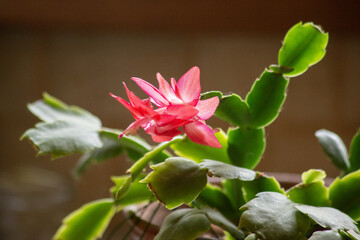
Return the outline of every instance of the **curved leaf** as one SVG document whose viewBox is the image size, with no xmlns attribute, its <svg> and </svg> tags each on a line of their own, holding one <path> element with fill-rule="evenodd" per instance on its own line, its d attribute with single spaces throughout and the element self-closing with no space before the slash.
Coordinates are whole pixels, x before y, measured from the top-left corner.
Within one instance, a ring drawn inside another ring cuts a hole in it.
<svg viewBox="0 0 360 240">
<path fill-rule="evenodd" d="M 288 79 L 284 78 L 281 74 L 277 74 L 266 69 L 262 75 L 255 82 L 246 98 L 246 102 L 249 106 L 251 115 L 249 125 L 250 127 L 255 128 L 265 127 L 275 120 L 279 113 L 285 100 L 286 96 L 286 91 L 289 81 Z"/>
<path fill-rule="evenodd" d="M 131 182 L 131 176 L 124 175 L 126 176 L 119 176 L 110 178 L 116 184 L 110 190 L 116 198 L 116 203 L 117 207 L 123 208 L 124 207 L 132 204 L 136 204 L 148 201 L 154 198 L 153 193 L 149 189 L 146 184 L 142 183 L 138 181 Z M 140 176 L 140 178 L 142 177 L 144 176 Z"/>
<path fill-rule="evenodd" d="M 360 219 L 360 170 L 349 174 L 342 178 L 336 178 L 334 182 L 329 186 L 329 198 L 332 204 L 331 206 L 336 208 L 347 214 L 358 222 Z"/>
<path fill-rule="evenodd" d="M 204 211 L 199 210 L 195 209 L 181 209 L 174 212 L 167 216 L 162 225 L 158 234 L 154 240 L 191 240 L 195 239 L 199 236 L 204 232 L 208 231 L 210 228 L 210 222 Z"/>
<path fill-rule="evenodd" d="M 350 165 L 348 158 L 347 150 L 345 145 L 340 137 L 336 134 L 330 131 L 323 129 L 316 131 L 315 135 L 318 139 L 325 153 L 329 156 L 332 161 L 334 165 L 341 169 L 346 171 L 349 169 Z"/>
<path fill-rule="evenodd" d="M 206 169 L 200 168 L 200 166 L 193 161 L 179 157 L 172 157 L 159 164 L 151 166 L 154 171 L 152 172 L 144 179 L 140 182 L 148 183 L 148 185 L 159 201 L 165 204 L 168 209 L 172 209 L 179 206 L 184 203 L 189 204 L 196 198 L 205 187 L 207 183 Z"/>
<path fill-rule="evenodd" d="M 239 227 L 247 230 L 253 233 L 255 233 L 263 239 L 270 240 L 281 240 L 298 239 L 299 236 L 304 236 L 309 227 L 310 223 L 306 216 L 301 213 L 295 208 L 295 204 L 289 200 L 282 194 L 271 192 L 263 192 L 256 195 L 258 196 L 245 204 L 241 209 L 245 210 L 240 219 Z"/>
<path fill-rule="evenodd" d="M 311 240 L 343 240 L 342 236 L 336 231 L 328 230 L 324 230 L 326 231 L 320 231 L 314 232 L 312 236 L 308 239 Z"/>
<path fill-rule="evenodd" d="M 353 138 L 351 142 L 350 151 L 350 163 L 351 171 L 355 171 L 359 169 L 360 169 L 360 128 Z"/>
<path fill-rule="evenodd" d="M 97 117 L 85 110 L 75 106 L 69 106 L 46 93 L 43 96 L 44 100 L 40 100 L 28 105 L 28 109 L 43 122 L 36 124 L 35 127 L 27 130 L 20 139 L 28 138 L 36 146 L 39 155 L 47 154 L 51 154 L 53 159 L 75 153 L 84 153 L 103 146 L 98 133 L 101 128 L 101 122 Z"/>
<path fill-rule="evenodd" d="M 53 239 L 56 240 L 93 240 L 101 238 L 101 237 L 109 223 L 115 213 L 115 208 L 112 199 L 102 199 L 100 200 L 94 201 L 84 205 L 82 207 L 68 215 L 63 221 L 63 225 L 58 229 Z"/>
<path fill-rule="evenodd" d="M 316 206 L 329 206 L 330 202 L 328 196 L 328 189 L 324 185 L 324 179 L 326 175 L 324 171 L 315 169 L 310 169 L 312 170 L 307 171 L 302 174 L 302 179 L 303 183 L 298 184 L 288 190 L 286 194 L 292 202 Z"/>
<path fill-rule="evenodd" d="M 145 154 L 145 155 L 132 165 L 130 169 L 127 170 L 127 172 L 131 173 L 132 178 L 133 180 L 137 178 L 141 173 L 148 165 L 151 161 L 155 162 L 157 158 L 162 158 L 163 151 L 168 147 L 175 143 L 180 141 L 182 139 L 178 137 L 176 137 L 171 140 L 172 141 L 164 142 L 155 147 L 150 151 Z"/>
<path fill-rule="evenodd" d="M 280 186 L 279 182 L 273 177 L 263 176 L 265 175 L 260 174 L 252 181 L 243 181 L 242 186 L 243 196 L 246 202 L 247 202 L 254 198 L 258 193 L 265 192 L 274 192 L 283 194 L 285 193 L 284 189 Z"/>
<path fill-rule="evenodd" d="M 239 231 L 235 225 L 227 219 L 219 212 L 212 209 L 204 209 L 203 211 L 205 212 L 209 219 L 211 223 L 222 228 L 224 230 L 230 233 L 234 239 L 242 240 L 245 238 L 245 234 L 241 231 Z"/>
<path fill-rule="evenodd" d="M 201 164 L 200 162 L 200 167 L 205 168 L 208 170 L 208 174 L 225 179 L 237 179 L 245 181 L 251 181 L 255 179 L 256 174 L 257 173 L 253 171 L 245 168 L 242 168 L 216 161 L 206 159 Z"/>
<path fill-rule="evenodd" d="M 236 129 L 229 129 L 228 136 L 228 154 L 232 163 L 237 166 L 251 169 L 255 168 L 260 161 L 262 155 L 265 149 L 266 142 L 265 137 L 265 132 L 264 128 L 255 129 L 247 128 L 238 128 Z"/>
<path fill-rule="evenodd" d="M 232 94 L 227 96 L 223 96 L 216 110 L 215 115 L 215 116 L 236 126 L 242 126 L 246 127 L 250 119 L 250 110 L 248 104 L 244 101 L 243 101 L 239 95 L 235 94 Z"/>
<path fill-rule="evenodd" d="M 285 75 L 293 77 L 297 76 L 303 73 L 311 66 L 315 64 L 321 60 L 325 56 L 326 50 L 325 51 L 328 41 L 328 33 L 324 33 L 320 28 L 320 27 L 311 23 L 307 23 L 303 24 L 300 22 L 291 28 L 287 33 L 283 41 L 283 45 L 279 52 L 278 61 L 280 66 L 294 69 L 290 73 L 286 73 Z"/>
<path fill-rule="evenodd" d="M 324 228 L 331 229 L 343 230 L 347 231 L 348 230 L 352 230 L 358 233 L 358 230 L 355 224 L 355 221 L 349 217 L 349 216 L 334 208 L 324 207 L 317 207 L 306 205 L 297 205 L 296 208 L 300 211 L 308 216 L 318 224 Z"/>
</svg>

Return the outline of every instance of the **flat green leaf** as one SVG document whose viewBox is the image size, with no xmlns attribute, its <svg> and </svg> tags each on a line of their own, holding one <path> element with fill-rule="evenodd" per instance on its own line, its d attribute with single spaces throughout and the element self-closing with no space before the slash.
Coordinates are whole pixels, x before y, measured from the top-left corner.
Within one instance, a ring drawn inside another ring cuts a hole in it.
<svg viewBox="0 0 360 240">
<path fill-rule="evenodd" d="M 241 209 L 245 210 L 240 219 L 239 228 L 247 230 L 253 233 L 255 233 L 263 239 L 270 240 L 283 240 L 296 239 L 300 236 L 303 236 L 309 228 L 310 222 L 306 216 L 301 213 L 295 208 L 295 204 L 289 200 L 282 194 L 271 192 L 263 192 L 258 194 L 256 198 L 245 204 Z"/>
<path fill-rule="evenodd" d="M 296 203 L 306 204 L 316 206 L 329 206 L 328 191 L 328 190 L 324 185 L 324 183 L 319 181 L 320 182 L 316 182 L 306 185 L 308 184 L 299 184 L 289 189 L 286 195 L 288 196 L 290 200 Z"/>
<path fill-rule="evenodd" d="M 209 219 L 211 223 L 217 226 L 230 233 L 234 239 L 242 240 L 245 238 L 245 234 L 241 231 L 239 231 L 235 225 L 227 219 L 219 212 L 212 209 L 204 209 L 204 210 Z"/>
<path fill-rule="evenodd" d="M 360 128 L 353 138 L 351 142 L 350 151 L 350 163 L 351 171 L 355 171 L 360 169 Z"/>
<path fill-rule="evenodd" d="M 289 73 L 284 74 L 293 77 L 297 76 L 303 73 L 311 66 L 317 63 L 325 56 L 327 43 L 328 43 L 328 33 L 324 33 L 319 26 L 315 25 L 312 23 L 307 23 L 303 24 L 300 22 L 291 28 L 287 33 L 283 41 L 283 45 L 279 52 L 278 59 L 279 65 L 283 67 L 295 69 Z"/>
<path fill-rule="evenodd" d="M 324 231 L 320 231 L 314 232 L 312 236 L 308 239 L 311 240 L 343 240 L 342 236 L 336 231 L 330 230 L 326 230 Z"/>
<path fill-rule="evenodd" d="M 101 121 L 95 116 L 89 112 L 79 107 L 75 106 L 70 106 L 66 104 L 60 100 L 46 93 L 43 94 L 43 99 L 30 104 L 28 104 L 28 108 L 30 112 L 31 112 L 41 120 L 48 123 L 54 122 L 59 120 L 73 122 L 78 122 L 79 124 L 90 125 L 91 128 L 95 127 L 96 128 L 101 128 Z"/>
<path fill-rule="evenodd" d="M 347 214 L 355 220 L 358 221 L 360 220 L 360 170 L 351 173 L 342 178 L 336 178 L 334 182 L 329 186 L 329 198 L 331 202 L 331 206 L 338 209 Z"/>
<path fill-rule="evenodd" d="M 231 165 L 217 161 L 205 159 L 202 163 L 198 164 L 203 168 L 207 169 L 209 175 L 219 177 L 223 179 L 237 179 L 245 181 L 251 181 L 255 179 L 256 173 L 257 172 L 244 168 L 242 168 Z"/>
<path fill-rule="evenodd" d="M 244 101 L 243 101 L 239 95 L 235 94 L 232 94 L 227 96 L 223 96 L 219 104 L 215 113 L 215 116 L 236 126 L 241 126 L 246 127 L 250 119 L 250 110 L 248 104 Z"/>
<path fill-rule="evenodd" d="M 171 147 L 178 156 L 186 158 L 193 160 L 198 163 L 205 159 L 212 159 L 227 163 L 230 163 L 227 153 L 227 135 L 221 130 L 214 134 L 219 141 L 223 148 L 216 148 L 198 144 L 193 142 L 189 138 L 185 137 L 180 141 L 176 143 L 171 145 Z"/>
<path fill-rule="evenodd" d="M 90 151 L 96 148 L 100 148 L 102 145 L 98 132 L 100 128 L 94 127 L 92 128 L 88 125 L 79 124 L 78 122 L 72 122 L 59 120 L 54 122 L 48 123 L 43 122 L 36 124 L 35 128 L 30 129 L 25 132 L 22 138 L 29 138 L 38 150 L 39 155 L 51 154 L 52 159 L 53 159 L 69 155 L 75 153 L 81 153 Z"/>
<path fill-rule="evenodd" d="M 63 221 L 62 225 L 57 231 L 53 239 L 56 240 L 93 240 L 101 238 L 109 223 L 115 213 L 114 202 L 110 199 L 103 199 L 95 201 L 86 204 L 77 210 L 68 215 Z"/>
<path fill-rule="evenodd" d="M 45 93 L 42 100 L 40 100 L 28 105 L 29 110 L 43 122 L 36 124 L 35 127 L 28 130 L 24 133 L 21 139 L 28 138 L 36 147 L 39 155 L 47 154 L 51 154 L 53 159 L 75 153 L 84 153 L 103 146 L 98 133 L 101 128 L 101 123 L 98 118 L 85 110 L 75 106 L 69 106 L 57 99 Z"/>
<path fill-rule="evenodd" d="M 199 210 L 195 209 L 181 209 L 175 211 L 166 217 L 162 225 L 158 234 L 155 238 L 155 240 L 194 240 L 203 233 L 210 229 L 210 222 L 204 211 Z"/>
<path fill-rule="evenodd" d="M 247 202 L 254 198 L 258 193 L 265 192 L 275 192 L 283 194 L 285 194 L 285 193 L 284 189 L 280 186 L 279 182 L 273 177 L 269 177 L 262 174 L 260 174 L 252 181 L 244 181 L 242 184 L 242 189 L 244 198 L 246 202 Z"/>
<path fill-rule="evenodd" d="M 154 196 L 145 183 L 141 183 L 137 180 L 145 176 L 141 176 L 133 182 L 131 182 L 131 176 L 126 175 L 124 176 L 116 176 L 110 178 L 116 184 L 110 190 L 116 198 L 116 203 L 118 208 L 122 208 L 129 205 L 147 202 L 155 197 Z"/>
<path fill-rule="evenodd" d="M 326 174 L 325 171 L 317 169 L 310 169 L 310 170 L 303 172 L 301 177 L 304 184 L 309 184 L 317 182 L 324 182 L 322 181 L 326 178 Z"/>
<path fill-rule="evenodd" d="M 260 161 L 262 155 L 265 149 L 266 142 L 265 137 L 265 128 L 254 129 L 248 128 L 242 128 L 240 127 L 235 129 L 229 129 L 228 136 L 228 154 L 232 163 L 237 166 L 251 169 L 255 168 Z"/>
<path fill-rule="evenodd" d="M 141 173 L 148 165 L 151 162 L 155 162 L 159 160 L 155 160 L 160 158 L 162 158 L 164 153 L 163 152 L 164 150 L 173 144 L 182 140 L 180 139 L 182 138 L 176 137 L 171 140 L 172 141 L 164 142 L 155 147 L 150 151 L 148 151 L 145 155 L 132 165 L 130 169 L 127 170 L 127 172 L 131 173 L 133 180 L 137 178 Z"/>
<path fill-rule="evenodd" d="M 316 131 L 315 135 L 318 139 L 325 153 L 329 156 L 332 161 L 334 165 L 341 169 L 346 171 L 349 169 L 350 165 L 349 161 L 346 147 L 341 138 L 336 134 L 330 131 L 323 129 Z"/>
<path fill-rule="evenodd" d="M 281 109 L 286 97 L 286 91 L 289 81 L 288 79 L 284 78 L 281 74 L 277 74 L 266 69 L 262 75 L 255 82 L 246 98 L 246 102 L 249 106 L 251 115 L 250 120 L 249 126 L 253 128 L 258 128 L 267 126 L 275 120 L 281 110 Z"/>
<path fill-rule="evenodd" d="M 296 208 L 297 209 L 303 213 L 308 216 L 318 224 L 324 228 L 329 229 L 346 230 L 344 231 L 351 230 L 352 230 L 358 233 L 358 230 L 355 224 L 355 221 L 349 217 L 349 216 L 334 208 L 324 207 L 317 207 L 306 205 L 297 205 Z"/>
<path fill-rule="evenodd" d="M 324 185 L 324 178 L 326 177 L 326 173 L 324 171 L 316 169 L 312 169 L 307 171 L 302 174 L 302 182 L 289 189 L 286 193 L 290 200 L 297 203 L 305 204 L 315 206 L 329 206 L 330 203 L 328 197 L 328 189 Z"/>
<path fill-rule="evenodd" d="M 194 161 L 179 157 L 172 157 L 159 164 L 151 166 L 154 171 L 152 172 L 144 179 L 140 182 L 148 183 L 148 185 L 159 201 L 165 204 L 168 209 L 172 209 L 179 206 L 184 203 L 189 204 L 196 198 L 205 187 L 207 183 L 206 170 L 202 168 L 197 164 Z"/>
</svg>

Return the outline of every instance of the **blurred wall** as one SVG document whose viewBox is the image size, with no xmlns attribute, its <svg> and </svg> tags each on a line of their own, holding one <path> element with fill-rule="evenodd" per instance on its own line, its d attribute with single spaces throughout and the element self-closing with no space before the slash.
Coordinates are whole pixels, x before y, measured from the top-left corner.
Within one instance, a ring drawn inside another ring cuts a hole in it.
<svg viewBox="0 0 360 240">
<path fill-rule="evenodd" d="M 126 82 L 130 89 L 141 95 L 141 91 L 129 78 L 135 76 L 140 77 L 156 85 L 155 73 L 159 72 L 167 79 L 173 76 L 177 79 L 194 65 L 200 66 L 202 91 L 219 90 L 225 93 L 235 92 L 245 97 L 252 84 L 267 66 L 277 62 L 277 53 L 286 30 L 300 20 L 312 20 L 331 33 L 326 58 L 303 75 L 291 80 L 285 105 L 279 117 L 267 130 L 267 148 L 261 163 L 257 169 L 264 171 L 299 173 L 310 168 L 323 168 L 331 176 L 336 176 L 338 172 L 323 153 L 313 134 L 317 129 L 326 128 L 339 134 L 348 146 L 360 123 L 360 80 L 356 71 L 360 66 L 360 39 L 359 18 L 355 15 L 359 7 L 359 1 L 350 1 L 346 4 L 340 1 L 331 1 L 327 6 L 307 1 L 299 6 L 275 4 L 269 5 L 231 1 L 226 3 L 196 1 L 192 6 L 189 1 L 175 1 L 176 11 L 171 15 L 174 6 L 162 1 L 152 6 L 140 0 L 142 8 L 137 9 L 135 3 L 126 1 L 111 8 L 111 4 L 84 6 L 78 3 L 51 2 L 47 5 L 36 1 L 32 4 L 19 1 L 2 1 L 0 5 L 0 74 L 2 94 L 0 94 L 1 133 L 0 142 L 0 164 L 2 173 L 10 173 L 20 166 L 28 166 L 58 172 L 69 186 L 67 212 L 90 200 L 108 196 L 108 189 L 111 185 L 109 175 L 122 175 L 129 165 L 128 159 L 121 157 L 91 168 L 82 179 L 74 180 L 70 173 L 78 157 L 63 158 L 50 162 L 48 157 L 36 157 L 31 145 L 25 141 L 19 143 L 19 138 L 26 129 L 32 127 L 38 120 L 27 111 L 26 104 L 40 98 L 44 90 L 70 104 L 83 107 L 101 118 L 105 127 L 124 128 L 133 121 L 129 112 L 109 96 L 109 92 L 125 97 L 122 81 Z M 228 127 L 219 121 L 213 118 L 209 123 L 214 127 Z M 115 15 L 117 7 L 120 15 Z M 309 4 L 315 4 L 311 10 Z"/>
</svg>

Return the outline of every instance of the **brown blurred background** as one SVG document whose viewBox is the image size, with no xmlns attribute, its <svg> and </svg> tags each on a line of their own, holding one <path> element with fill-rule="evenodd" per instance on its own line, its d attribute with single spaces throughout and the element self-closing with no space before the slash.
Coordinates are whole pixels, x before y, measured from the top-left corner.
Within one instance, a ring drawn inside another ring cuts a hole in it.
<svg viewBox="0 0 360 240">
<path fill-rule="evenodd" d="M 325 128 L 340 134 L 347 146 L 360 125 L 360 80 L 358 72 L 360 65 L 360 4 L 358 0 L 249 1 L 239 0 L 217 1 L 213 0 L 153 1 L 147 0 L 103 1 L 0 1 L 0 71 L 1 87 L 0 104 L 1 124 L 0 151 L 2 210 L 0 239 L 49 239 L 66 213 L 91 200 L 109 196 L 108 189 L 111 185 L 109 175 L 122 175 L 129 165 L 129 161 L 122 157 L 91 168 L 80 180 L 74 179 L 70 173 L 77 160 L 78 156 L 50 161 L 48 157 L 35 157 L 35 151 L 27 141 L 19 142 L 19 138 L 26 129 L 32 127 L 38 120 L 27 111 L 26 104 L 41 98 L 42 92 L 46 91 L 68 103 L 83 107 L 101 118 L 104 126 L 124 129 L 132 120 L 131 114 L 108 95 L 109 91 L 125 97 L 122 81 L 126 81 L 129 87 L 137 93 L 142 92 L 129 79 L 135 75 L 155 84 L 155 74 L 160 71 L 166 79 L 173 77 L 177 79 L 191 67 L 197 65 L 201 70 L 202 91 L 219 90 L 226 93 L 233 92 L 245 97 L 253 82 L 267 66 L 277 62 L 277 54 L 286 31 L 299 21 L 311 21 L 321 26 L 331 34 L 327 53 L 322 61 L 303 75 L 291 80 L 286 103 L 277 121 L 267 128 L 267 148 L 262 161 L 257 169 L 264 171 L 299 173 L 310 168 L 322 168 L 333 178 L 338 172 L 323 153 L 314 135 L 315 130 Z M 223 123 L 211 119 L 210 124 L 214 127 L 227 127 Z M 28 231 L 21 236 L 24 228 Z"/>
</svg>

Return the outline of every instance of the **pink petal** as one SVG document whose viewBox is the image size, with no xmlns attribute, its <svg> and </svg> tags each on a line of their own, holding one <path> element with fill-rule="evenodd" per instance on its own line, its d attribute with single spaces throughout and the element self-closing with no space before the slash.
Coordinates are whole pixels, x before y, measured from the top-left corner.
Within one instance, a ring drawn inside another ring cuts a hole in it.
<svg viewBox="0 0 360 240">
<path fill-rule="evenodd" d="M 152 98 L 157 106 L 162 107 L 168 105 L 169 105 L 169 103 L 166 99 L 160 92 L 159 90 L 149 83 L 139 78 L 137 78 L 133 77 L 132 80 L 135 81 L 138 86 L 151 98 Z"/>
<path fill-rule="evenodd" d="M 194 106 L 196 105 L 200 96 L 201 91 L 200 82 L 200 71 L 198 67 L 193 67 L 186 73 L 181 77 L 177 83 L 177 87 L 181 97 L 184 102 L 187 103 L 191 104 Z"/>
<path fill-rule="evenodd" d="M 178 119 L 187 119 L 191 118 L 195 116 L 199 113 L 199 110 L 194 107 L 190 105 L 171 105 L 167 107 L 165 113 L 168 114 L 172 115 L 176 115 Z"/>
<path fill-rule="evenodd" d="M 119 135 L 119 138 L 123 137 L 123 135 L 136 135 L 138 128 L 147 123 L 152 120 L 150 119 L 152 118 L 142 118 L 132 123 L 124 130 L 122 134 Z"/>
<path fill-rule="evenodd" d="M 172 129 L 168 131 L 161 133 L 158 132 L 158 128 L 155 126 L 153 125 L 147 129 L 146 128 L 146 132 L 152 136 L 153 141 L 158 142 L 163 142 L 172 140 L 172 138 L 180 134 L 182 132 L 176 129 Z"/>
<path fill-rule="evenodd" d="M 120 97 L 117 96 L 111 93 L 109 93 L 110 95 L 118 101 L 129 110 L 135 119 L 138 119 L 143 116 L 142 115 L 137 109 L 132 106 L 126 101 Z"/>
<path fill-rule="evenodd" d="M 170 102 L 173 104 L 179 104 L 183 103 L 183 101 L 177 97 L 177 96 L 174 91 L 174 90 L 168 83 L 161 75 L 160 73 L 157 73 L 157 78 L 159 85 L 159 90 L 162 95 Z"/>
<path fill-rule="evenodd" d="M 157 114 L 153 108 L 149 100 L 142 100 L 136 96 L 133 92 L 128 89 L 125 83 L 123 83 L 127 93 L 128 97 L 130 101 L 130 104 L 138 110 L 142 116 L 152 116 Z"/>
<path fill-rule="evenodd" d="M 184 126 L 183 128 L 185 133 L 186 133 L 190 140 L 196 143 L 200 144 L 217 148 L 222 148 L 221 144 L 219 142 L 215 136 L 212 129 L 205 124 L 204 124 L 199 121 L 196 121 L 191 123 Z"/>
<path fill-rule="evenodd" d="M 203 100 L 199 100 L 199 101 L 196 107 L 199 111 L 199 112 L 197 115 L 200 119 L 205 120 L 209 119 L 212 115 L 213 116 L 216 110 L 219 103 L 219 99 L 218 97 L 214 97 L 209 99 Z"/>
</svg>

